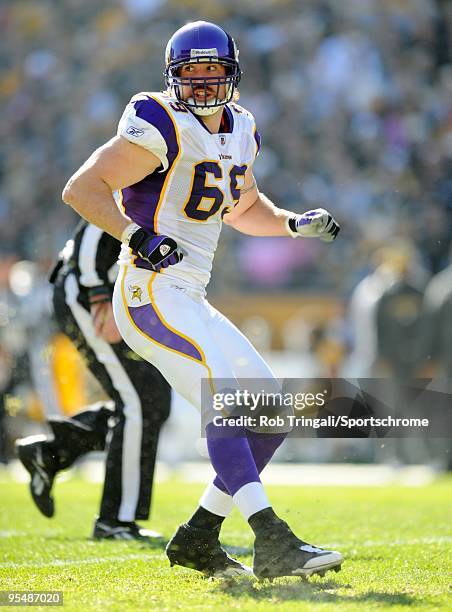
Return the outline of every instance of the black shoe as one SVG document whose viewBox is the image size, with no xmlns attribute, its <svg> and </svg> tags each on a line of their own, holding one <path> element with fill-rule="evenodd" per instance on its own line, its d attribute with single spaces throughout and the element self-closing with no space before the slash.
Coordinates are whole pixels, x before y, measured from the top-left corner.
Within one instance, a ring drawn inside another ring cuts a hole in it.
<svg viewBox="0 0 452 612">
<path fill-rule="evenodd" d="M 309 576 L 315 574 L 323 575 L 329 570 L 340 571 L 343 558 L 339 552 L 326 550 L 310 545 L 296 537 L 284 521 L 278 519 L 257 535 L 254 546 L 253 571 L 258 578 L 271 578 L 285 576 Z"/>
<path fill-rule="evenodd" d="M 31 476 L 30 487 L 30 491 L 34 502 L 41 513 L 45 516 L 51 518 L 54 514 L 55 510 L 53 497 L 51 495 L 51 491 L 54 479 L 57 471 L 52 465 L 54 462 L 50 453 L 46 446 L 46 438 L 43 436 L 31 436 L 16 441 L 15 446 L 20 460 Z"/>
<path fill-rule="evenodd" d="M 135 522 L 125 522 L 114 520 L 108 520 L 99 518 L 95 521 L 92 538 L 97 539 L 120 540 L 131 541 L 129 540 L 147 541 L 147 542 L 160 539 L 162 538 L 161 534 L 153 531 L 142 528 Z"/>
<path fill-rule="evenodd" d="M 220 544 L 217 531 L 198 528 L 183 524 L 179 528 L 166 547 L 166 553 L 171 565 L 178 565 L 199 571 L 210 577 L 223 578 L 241 575 L 252 575 L 252 569 L 228 556 Z"/>
</svg>

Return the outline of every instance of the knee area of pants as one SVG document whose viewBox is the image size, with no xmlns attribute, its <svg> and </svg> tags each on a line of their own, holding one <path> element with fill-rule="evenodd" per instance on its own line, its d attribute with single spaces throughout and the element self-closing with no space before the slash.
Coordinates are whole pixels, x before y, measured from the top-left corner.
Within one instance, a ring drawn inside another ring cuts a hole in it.
<svg viewBox="0 0 452 612">
<path fill-rule="evenodd" d="M 127 412 L 124 412 L 122 416 L 123 420 L 124 423 L 127 424 L 127 427 L 141 429 L 143 425 L 143 421 L 142 416 L 134 413 L 131 414 Z"/>
</svg>

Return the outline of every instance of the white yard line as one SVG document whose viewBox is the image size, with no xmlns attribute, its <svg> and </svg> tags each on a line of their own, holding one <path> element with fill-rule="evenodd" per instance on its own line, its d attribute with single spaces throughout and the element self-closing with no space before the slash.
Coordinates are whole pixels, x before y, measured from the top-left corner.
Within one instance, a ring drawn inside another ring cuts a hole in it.
<svg viewBox="0 0 452 612">
<path fill-rule="evenodd" d="M 148 560 L 155 557 L 155 553 L 151 554 L 139 554 L 133 553 L 129 555 L 125 555 L 108 557 L 98 557 L 74 560 L 57 560 L 46 562 L 6 562 L 0 564 L 0 569 L 40 568 L 53 567 L 80 566 L 107 563 L 116 564 L 119 562 L 141 560 Z M 393 540 L 388 542 L 382 541 L 375 541 L 332 543 L 324 543 L 320 546 L 330 549 L 366 548 L 380 546 L 390 547 L 413 545 L 445 544 L 452 543 L 452 536 L 440 536 L 438 537 L 433 537 Z"/>
<path fill-rule="evenodd" d="M 115 564 L 119 562 L 139 560 L 150 560 L 150 554 L 129 554 L 131 555 L 126 555 L 107 557 L 99 557 L 74 560 L 55 560 L 47 562 L 10 562 L 0 563 L 0 569 L 5 568 L 5 569 L 36 568 L 55 567 L 78 566 L 107 563 Z"/>
<path fill-rule="evenodd" d="M 268 466 L 261 477 L 265 485 L 300 486 L 352 486 L 379 487 L 390 485 L 421 487 L 432 483 L 439 474 L 428 465 L 411 465 L 397 466 L 382 464 L 347 464 L 279 463 L 275 462 Z M 175 477 L 187 483 L 204 483 L 213 478 L 214 473 L 209 461 L 183 462 L 173 468 L 162 462 L 158 462 L 156 469 L 156 482 L 164 482 Z M 67 480 L 76 475 L 88 481 L 98 483 L 103 482 L 104 472 L 104 459 L 85 460 L 74 469 L 59 475 L 58 480 Z M 0 471 L 0 484 L 7 486 L 8 481 L 29 482 L 29 475 L 18 460 L 13 460 L 6 469 Z"/>
<path fill-rule="evenodd" d="M 400 539 L 388 541 L 374 541 L 366 540 L 362 542 L 358 542 L 354 541 L 350 542 L 332 543 L 326 543 L 320 544 L 321 547 L 330 549 L 339 548 L 352 548 L 373 547 L 383 546 L 388 547 L 399 546 L 416 545 L 445 544 L 452 543 L 452 536 L 440 536 L 436 537 L 417 538 L 409 539 Z"/>
</svg>

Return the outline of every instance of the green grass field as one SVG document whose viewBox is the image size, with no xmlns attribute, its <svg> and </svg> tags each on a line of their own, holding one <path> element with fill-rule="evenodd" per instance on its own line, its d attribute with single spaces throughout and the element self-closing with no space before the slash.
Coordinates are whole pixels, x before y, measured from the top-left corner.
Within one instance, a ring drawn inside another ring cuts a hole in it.
<svg viewBox="0 0 452 612">
<path fill-rule="evenodd" d="M 452 609 L 448 594 L 451 564 L 451 480 L 444 479 L 425 487 L 324 488 L 268 487 L 274 506 L 300 536 L 314 544 L 337 547 L 346 557 L 342 573 L 328 573 L 325 578 L 315 577 L 305 582 L 298 578 L 276 579 L 273 583 L 244 578 L 234 581 L 207 580 L 197 573 L 183 568 L 170 568 L 163 549 L 164 545 L 146 548 L 135 542 L 93 542 L 88 539 L 100 492 L 99 486 L 74 479 L 56 484 L 57 516 L 51 520 L 43 518 L 29 500 L 27 485 L 10 482 L 0 482 L 0 590 L 63 590 L 64 608 L 70 610 L 201 610 L 220 609 L 266 610 L 275 607 L 279 610 L 406 610 L 409 605 L 418 610 L 441 610 Z M 152 528 L 157 529 L 169 538 L 176 526 L 189 516 L 203 487 L 174 481 L 156 485 L 154 498 Z M 224 524 L 222 540 L 241 560 L 251 563 L 252 533 L 236 511 Z"/>
</svg>

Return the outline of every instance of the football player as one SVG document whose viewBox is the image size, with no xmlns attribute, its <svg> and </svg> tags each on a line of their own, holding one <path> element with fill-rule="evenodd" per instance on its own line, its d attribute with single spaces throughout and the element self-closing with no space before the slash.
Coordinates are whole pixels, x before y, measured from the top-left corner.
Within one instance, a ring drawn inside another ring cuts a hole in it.
<svg viewBox="0 0 452 612">
<path fill-rule="evenodd" d="M 272 390 L 280 389 L 271 369 L 237 328 L 204 299 L 222 223 L 253 236 L 309 237 L 332 243 L 340 229 L 332 215 L 322 208 L 299 215 L 276 207 L 257 187 L 252 168 L 261 144 L 253 116 L 235 102 L 241 74 L 237 48 L 231 36 L 215 24 L 202 21 L 186 24 L 172 36 L 166 48 L 166 92 L 142 92 L 132 98 L 120 120 L 117 135 L 96 151 L 68 181 L 62 199 L 84 217 L 122 241 L 120 270 L 113 297 L 114 313 L 121 334 L 132 349 L 157 367 L 173 388 L 199 409 L 201 405 L 201 379 L 207 379 L 214 393 L 216 379 L 237 381 L 241 378 L 265 379 Z M 205 428 L 210 459 L 217 475 L 202 496 L 198 509 L 186 524 L 181 525 L 166 548 L 170 562 L 199 570 L 209 575 L 232 575 L 251 571 L 227 555 L 219 543 L 219 532 L 223 521 L 235 503 L 255 534 L 253 569 L 257 577 L 305 575 L 340 569 L 342 558 L 339 552 L 323 550 L 300 540 L 274 511 L 258 476 L 286 436 L 284 431 L 258 431 L 239 427 L 231 418 L 221 436 L 210 421 Z"/>
</svg>

